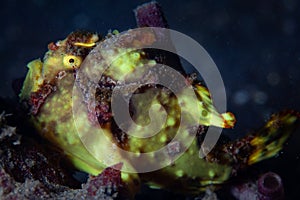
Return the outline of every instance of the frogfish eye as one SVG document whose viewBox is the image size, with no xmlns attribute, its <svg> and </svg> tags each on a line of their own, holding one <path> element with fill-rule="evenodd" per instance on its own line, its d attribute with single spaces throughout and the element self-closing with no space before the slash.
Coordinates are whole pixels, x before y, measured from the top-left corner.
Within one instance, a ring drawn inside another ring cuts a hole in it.
<svg viewBox="0 0 300 200">
<path fill-rule="evenodd" d="M 75 69 L 79 68 L 82 62 L 82 61 L 81 57 L 72 55 L 65 55 L 63 59 L 63 63 L 66 68 L 69 69 Z"/>
</svg>

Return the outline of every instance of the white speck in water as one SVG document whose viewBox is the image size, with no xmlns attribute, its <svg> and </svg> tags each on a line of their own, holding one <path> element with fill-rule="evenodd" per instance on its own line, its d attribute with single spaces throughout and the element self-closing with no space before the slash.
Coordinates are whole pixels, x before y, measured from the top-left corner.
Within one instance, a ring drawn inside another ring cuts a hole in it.
<svg viewBox="0 0 300 200">
<path fill-rule="evenodd" d="M 283 21 L 282 30 L 285 35 L 290 36 L 295 34 L 296 26 L 296 24 L 294 20 L 292 19 L 287 19 Z"/>
<path fill-rule="evenodd" d="M 278 73 L 274 72 L 270 72 L 267 76 L 267 80 L 269 84 L 269 85 L 274 86 L 278 85 L 280 81 L 280 75 Z"/>
<path fill-rule="evenodd" d="M 254 93 L 253 98 L 255 103 L 263 105 L 264 104 L 265 104 L 268 98 L 267 94 L 261 91 L 258 91 Z"/>
<path fill-rule="evenodd" d="M 85 28 L 89 26 L 90 20 L 90 18 L 84 13 L 80 13 L 73 18 L 73 22 L 74 26 L 81 28 Z"/>
<path fill-rule="evenodd" d="M 248 92 L 249 91 L 244 90 L 240 90 L 238 91 L 234 94 L 234 95 L 233 99 L 234 103 L 238 105 L 242 105 L 246 104 L 249 100 L 250 96 Z"/>
</svg>

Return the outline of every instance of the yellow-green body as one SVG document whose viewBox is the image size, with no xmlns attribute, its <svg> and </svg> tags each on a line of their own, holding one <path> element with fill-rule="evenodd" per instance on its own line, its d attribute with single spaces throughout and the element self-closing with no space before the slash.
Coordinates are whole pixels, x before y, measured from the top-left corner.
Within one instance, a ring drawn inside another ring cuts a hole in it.
<svg viewBox="0 0 300 200">
<path fill-rule="evenodd" d="M 84 60 L 85 56 L 69 53 L 66 49 L 68 38 L 56 44 L 55 49 L 49 49 L 43 61 L 35 60 L 28 64 L 29 69 L 20 97 L 24 101 L 32 102 L 33 94 L 38 94 L 45 85 L 50 85 L 51 89 L 49 93 L 43 93 L 44 97 L 37 108 L 37 112 L 31 115 L 31 121 L 35 126 L 40 134 L 55 145 L 67 155 L 76 168 L 91 174 L 96 175 L 100 173 L 107 166 L 93 156 L 95 152 L 90 153 L 83 144 L 78 133 L 81 129 L 85 132 L 93 132 L 93 128 L 100 128 L 96 126 L 84 126 L 89 122 L 87 113 L 82 113 L 78 119 L 80 123 L 75 123 L 73 116 L 73 88 L 76 75 L 76 70 L 80 68 L 81 62 Z M 154 172 L 139 174 L 122 172 L 123 181 L 127 183 L 129 188 L 134 192 L 138 187 L 140 178 L 154 187 L 162 187 L 194 193 L 201 191 L 208 185 L 215 184 L 220 184 L 226 181 L 232 175 L 232 166 L 228 163 L 207 162 L 209 161 L 199 158 L 199 146 L 195 139 L 184 154 L 170 165 Z M 126 142 L 125 149 L 132 152 L 148 152 L 165 146 L 174 136 L 177 128 L 174 122 L 180 118 L 175 102 L 176 98 L 171 98 L 162 92 L 159 100 L 156 94 L 149 92 L 150 98 L 147 98 L 149 105 L 164 100 L 172 112 L 167 118 L 167 123 L 159 134 L 149 139 L 138 139 L 130 136 Z M 194 88 L 199 97 L 198 105 L 201 110 L 206 110 L 208 114 L 212 115 L 214 120 L 199 120 L 199 124 L 207 126 L 213 125 L 223 127 L 232 127 L 235 120 L 233 115 L 229 113 L 221 114 L 217 113 L 212 104 L 209 93 L 206 88 L 196 83 Z M 116 67 L 120 66 L 120 70 L 112 68 L 107 74 L 116 79 L 122 77 L 122 74 L 131 73 L 135 66 L 142 67 L 146 63 L 155 64 L 155 61 L 145 61 L 141 51 L 136 52 L 126 52 L 114 65 Z M 94 35 L 90 35 L 87 40 L 71 43 L 75 46 L 82 48 L 92 48 L 98 42 L 98 38 Z M 142 114 L 136 119 L 140 124 L 147 123 L 148 117 L 143 111 L 145 107 L 142 102 L 141 106 L 136 108 L 137 112 Z M 96 140 L 97 144 L 92 144 L 100 149 L 94 148 L 93 151 L 105 152 L 105 144 L 101 144 L 101 140 Z M 110 134 L 110 126 L 108 122 L 105 129 L 106 133 Z M 120 146 L 113 136 L 111 136 L 112 143 Z M 154 157 L 150 162 L 157 162 Z M 73 61 L 71 64 L 67 61 Z M 180 134 L 189 134 L 185 132 Z"/>
</svg>

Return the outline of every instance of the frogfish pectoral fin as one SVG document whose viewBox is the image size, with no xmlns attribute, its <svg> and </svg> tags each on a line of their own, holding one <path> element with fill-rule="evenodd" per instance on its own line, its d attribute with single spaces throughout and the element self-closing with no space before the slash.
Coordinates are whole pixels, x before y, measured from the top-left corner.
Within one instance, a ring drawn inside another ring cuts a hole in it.
<svg viewBox="0 0 300 200">
<path fill-rule="evenodd" d="M 199 124 L 201 125 L 208 126 L 214 126 L 224 128 L 233 128 L 234 125 L 236 121 L 235 116 L 230 112 L 228 112 L 220 114 L 216 109 L 213 104 L 212 99 L 208 90 L 206 87 L 197 84 L 195 87 L 195 92 L 197 95 L 199 100 L 200 116 Z"/>
</svg>

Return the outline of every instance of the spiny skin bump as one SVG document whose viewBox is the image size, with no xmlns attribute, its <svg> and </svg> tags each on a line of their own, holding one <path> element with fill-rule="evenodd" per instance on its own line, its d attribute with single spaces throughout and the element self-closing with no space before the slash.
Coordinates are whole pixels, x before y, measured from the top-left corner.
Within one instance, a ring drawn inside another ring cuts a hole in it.
<svg viewBox="0 0 300 200">
<path fill-rule="evenodd" d="M 139 124 L 146 125 L 149 121 L 148 111 L 152 104 L 160 104 L 167 112 L 166 122 L 158 134 L 148 139 L 135 138 L 123 132 L 117 126 L 111 111 L 111 96 L 117 81 L 123 79 L 125 75 L 135 79 L 134 72 L 138 69 L 142 69 L 146 66 L 156 66 L 156 61 L 147 59 L 143 51 L 134 51 L 119 49 L 113 52 L 102 51 L 103 57 L 93 59 L 104 63 L 109 61 L 117 55 L 123 55 L 118 57 L 105 72 L 99 82 L 90 84 L 96 84 L 96 105 L 91 105 L 89 100 L 94 94 L 89 94 L 89 88 L 79 81 L 87 82 L 91 80 L 78 80 L 83 98 L 82 104 L 87 107 L 87 113 L 79 113 L 79 119 L 75 125 L 72 112 L 74 96 L 72 95 L 75 78 L 83 60 L 94 47 L 104 47 L 109 46 L 109 40 L 99 41 L 98 35 L 85 32 L 81 33 L 71 33 L 65 40 L 49 44 L 49 50 L 46 54 L 43 61 L 35 60 L 28 64 L 29 70 L 20 95 L 21 100 L 26 102 L 31 106 L 32 122 L 36 127 L 39 133 L 63 151 L 74 165 L 79 169 L 95 175 L 99 174 L 106 166 L 92 155 L 104 153 L 109 154 L 113 152 L 106 152 L 106 147 L 101 138 L 96 140 L 88 135 L 84 135 L 93 148 L 91 154 L 85 147 L 81 141 L 77 131 L 92 134 L 98 126 L 87 126 L 86 122 L 100 125 L 108 136 L 112 143 L 128 151 L 139 153 L 154 151 L 166 145 L 170 148 L 169 159 L 176 155 L 184 144 L 180 143 L 170 143 L 178 129 L 180 120 L 180 108 L 176 96 L 170 91 L 151 84 L 137 89 L 135 97 L 131 99 L 130 110 L 135 121 Z M 236 143 L 232 143 L 217 147 L 204 159 L 199 159 L 199 144 L 195 140 L 184 154 L 170 165 L 157 171 L 143 174 L 126 173 L 122 172 L 122 179 L 132 193 L 136 192 L 141 179 L 154 187 L 163 187 L 189 193 L 196 193 L 205 189 L 206 185 L 220 184 L 229 179 L 235 169 L 239 169 L 240 163 L 236 161 L 235 157 L 243 158 L 238 152 L 227 154 L 229 146 Z M 248 165 L 272 156 L 279 151 L 298 120 L 299 115 L 291 112 L 285 113 L 276 118 L 285 129 L 265 129 L 269 133 L 260 141 L 258 134 L 241 144 L 250 146 L 243 153 L 248 162 L 244 165 Z M 199 120 L 198 132 L 203 134 L 206 126 L 217 126 L 225 128 L 234 127 L 235 119 L 232 113 L 219 114 L 213 105 L 209 92 L 205 87 L 198 83 L 191 83 L 198 100 L 197 104 L 202 114 Z M 268 148 L 266 154 L 261 154 L 259 150 L 264 143 L 269 143 L 278 132 L 273 130 L 279 130 L 283 139 Z M 145 40 L 139 41 L 155 42 L 156 37 L 148 33 Z M 144 134 L 140 129 L 133 129 L 135 133 Z M 182 131 L 182 135 L 188 137 L 189 131 Z M 149 161 L 155 163 L 157 159 L 153 158 Z M 141 77 L 147 77 L 148 74 L 142 74 Z M 131 41 L 138 45 L 141 45 L 136 41 Z M 113 40 L 114 35 L 108 35 Z M 90 105 L 95 107 L 90 109 Z M 272 122 L 272 118 L 267 127 Z M 123 41 L 127 41 L 125 37 Z"/>
</svg>

